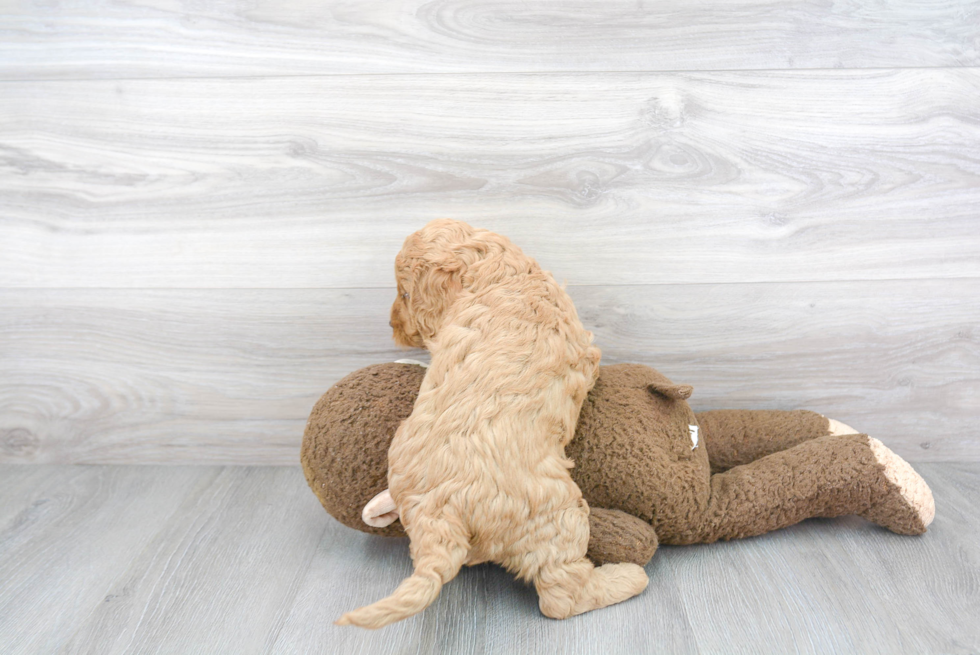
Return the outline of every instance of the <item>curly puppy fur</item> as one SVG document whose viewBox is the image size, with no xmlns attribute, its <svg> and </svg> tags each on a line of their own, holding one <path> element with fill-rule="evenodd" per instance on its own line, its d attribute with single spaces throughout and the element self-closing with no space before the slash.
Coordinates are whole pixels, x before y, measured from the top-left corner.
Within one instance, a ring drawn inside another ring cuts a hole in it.
<svg viewBox="0 0 980 655">
<path fill-rule="evenodd" d="M 564 618 L 625 600 L 641 592 L 648 582 L 644 569 L 634 564 L 607 564 L 597 568 L 585 557 L 589 539 L 588 506 L 568 473 L 573 464 L 563 452 L 572 437 L 581 405 L 597 376 L 600 352 L 580 322 L 570 298 L 553 278 L 505 237 L 455 221 L 439 219 L 408 237 L 394 264 L 399 292 L 390 315 L 397 343 L 427 348 L 433 355 L 412 413 L 399 427 L 389 450 L 389 491 L 408 536 L 415 570 L 388 598 L 343 615 L 338 623 L 377 628 L 420 612 L 435 600 L 440 590 L 465 565 L 494 561 L 536 587 L 541 611 L 549 617 Z"/>
</svg>

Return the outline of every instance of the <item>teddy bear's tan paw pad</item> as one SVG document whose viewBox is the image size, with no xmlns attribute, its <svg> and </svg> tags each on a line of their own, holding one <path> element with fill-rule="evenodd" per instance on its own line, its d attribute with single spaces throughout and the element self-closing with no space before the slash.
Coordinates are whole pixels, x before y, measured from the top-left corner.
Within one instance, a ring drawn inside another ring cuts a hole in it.
<svg viewBox="0 0 980 655">
<path fill-rule="evenodd" d="M 829 434 L 834 436 L 841 435 L 845 435 L 858 434 L 858 431 L 843 423 L 834 419 L 827 418 Z"/>
<path fill-rule="evenodd" d="M 362 518 L 363 522 L 370 526 L 380 528 L 386 527 L 399 518 L 396 505 L 387 489 L 378 494 L 367 503 L 362 511 Z"/>
<path fill-rule="evenodd" d="M 869 437 L 869 444 L 873 453 L 879 464 L 883 467 L 886 478 L 898 488 L 904 500 L 916 513 L 921 522 L 923 531 L 933 520 L 935 516 L 935 505 L 932 493 L 927 484 L 911 465 L 888 448 L 877 439 Z"/>
</svg>

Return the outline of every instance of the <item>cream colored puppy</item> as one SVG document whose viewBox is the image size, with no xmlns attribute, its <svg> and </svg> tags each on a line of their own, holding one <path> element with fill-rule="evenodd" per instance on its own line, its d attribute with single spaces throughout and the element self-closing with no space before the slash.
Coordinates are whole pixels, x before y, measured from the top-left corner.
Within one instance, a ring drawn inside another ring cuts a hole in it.
<svg viewBox="0 0 980 655">
<path fill-rule="evenodd" d="M 390 318 L 397 343 L 430 349 L 431 360 L 412 413 L 397 429 L 388 455 L 390 503 L 384 494 L 366 514 L 385 514 L 382 523 L 399 516 L 410 539 L 415 571 L 386 599 L 343 615 L 337 624 L 377 628 L 420 612 L 434 601 L 440 590 L 465 565 L 492 561 L 536 586 L 541 611 L 549 617 L 563 618 L 616 603 L 640 593 L 648 583 L 644 569 L 634 564 L 609 564 L 596 568 L 585 556 L 589 536 L 588 507 L 568 471 L 574 464 L 564 456 L 564 447 L 572 438 L 581 406 L 597 376 L 600 352 L 582 326 L 570 298 L 549 274 L 505 237 L 455 221 L 439 219 L 408 237 L 395 262 L 398 294 Z"/>
</svg>

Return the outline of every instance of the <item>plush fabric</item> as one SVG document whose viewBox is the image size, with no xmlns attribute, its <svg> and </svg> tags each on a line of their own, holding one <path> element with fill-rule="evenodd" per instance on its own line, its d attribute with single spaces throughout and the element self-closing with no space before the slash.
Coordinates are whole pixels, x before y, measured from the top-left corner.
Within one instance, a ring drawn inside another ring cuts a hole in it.
<svg viewBox="0 0 980 655">
<path fill-rule="evenodd" d="M 591 507 L 589 557 L 596 562 L 648 562 L 659 544 L 705 543 L 762 534 L 809 518 L 857 514 L 900 534 L 922 534 L 935 511 L 930 491 L 909 465 L 879 442 L 862 434 L 831 434 L 828 419 L 810 411 L 714 411 L 695 414 L 686 402 L 692 388 L 675 384 L 656 371 L 638 364 L 601 366 L 599 379 L 584 403 L 575 434 L 565 453 L 576 463 L 571 475 Z M 301 459 L 310 486 L 328 512 L 350 528 L 387 536 L 403 536 L 399 521 L 385 528 L 371 528 L 360 519 L 363 506 L 386 487 L 387 449 L 398 423 L 409 415 L 425 371 L 420 366 L 383 363 L 354 372 L 333 386 L 315 405 L 305 431 Z M 692 426 L 697 426 L 698 445 L 693 447 Z"/>
<path fill-rule="evenodd" d="M 819 414 L 809 411 L 722 410 L 698 413 L 697 417 L 708 448 L 712 474 L 723 472 L 737 466 L 747 464 L 775 452 L 783 451 L 818 435 L 826 434 L 827 420 Z"/>
<path fill-rule="evenodd" d="M 397 364 L 380 364 L 367 367 L 346 376 L 321 397 L 314 407 L 308 420 L 302 445 L 301 460 L 308 483 L 328 513 L 346 526 L 366 532 L 388 536 L 406 536 L 399 521 L 385 528 L 373 528 L 362 522 L 361 511 L 367 502 L 387 487 L 387 452 L 398 424 L 410 415 L 425 373 L 421 366 Z"/>
</svg>

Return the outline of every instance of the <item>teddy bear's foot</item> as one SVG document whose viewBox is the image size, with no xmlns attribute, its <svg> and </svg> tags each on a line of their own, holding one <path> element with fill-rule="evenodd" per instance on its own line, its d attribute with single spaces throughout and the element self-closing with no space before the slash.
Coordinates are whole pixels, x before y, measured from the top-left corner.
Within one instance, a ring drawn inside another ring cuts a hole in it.
<svg viewBox="0 0 980 655">
<path fill-rule="evenodd" d="M 935 517 L 935 505 L 931 490 L 919 474 L 904 460 L 875 438 L 868 437 L 869 445 L 889 484 L 892 491 L 861 516 L 896 533 L 914 535 L 924 533 Z"/>
<path fill-rule="evenodd" d="M 917 472 L 904 460 L 875 438 L 868 437 L 869 446 L 889 483 L 891 483 L 892 491 L 884 500 L 879 502 L 869 511 L 863 514 L 864 517 L 897 533 L 904 534 L 922 534 L 933 520 L 935 515 L 934 501 L 930 488 Z M 856 430 L 837 420 L 828 418 L 828 429 L 831 435 L 843 435 L 858 434 Z"/>
<path fill-rule="evenodd" d="M 843 423 L 834 419 L 827 418 L 829 434 L 834 435 L 843 435 L 858 434 L 858 431 Z"/>
</svg>

